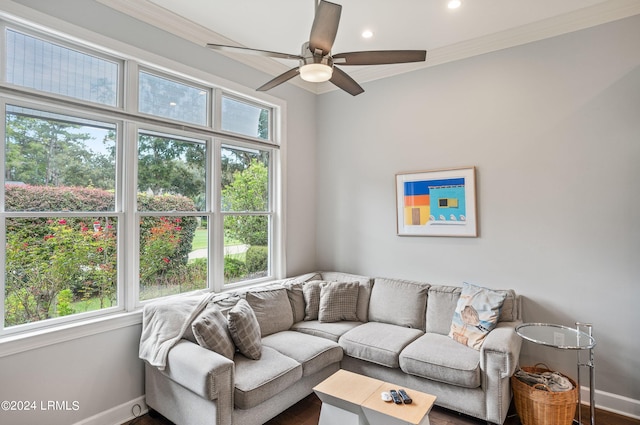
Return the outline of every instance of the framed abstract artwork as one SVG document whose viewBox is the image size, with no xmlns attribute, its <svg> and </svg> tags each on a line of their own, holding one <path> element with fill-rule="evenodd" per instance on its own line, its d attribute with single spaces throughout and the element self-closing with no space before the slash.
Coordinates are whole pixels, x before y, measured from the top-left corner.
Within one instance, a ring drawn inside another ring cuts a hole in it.
<svg viewBox="0 0 640 425">
<path fill-rule="evenodd" d="M 476 197 L 475 184 L 475 167 L 468 167 L 416 172 L 396 173 L 397 233 L 401 236 L 436 236 L 477 237 Z"/>
</svg>

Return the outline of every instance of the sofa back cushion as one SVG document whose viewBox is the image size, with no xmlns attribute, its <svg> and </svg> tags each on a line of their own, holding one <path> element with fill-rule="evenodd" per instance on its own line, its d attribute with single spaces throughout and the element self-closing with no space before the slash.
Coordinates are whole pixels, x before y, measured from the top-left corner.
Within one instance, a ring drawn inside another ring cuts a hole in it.
<svg viewBox="0 0 640 425">
<path fill-rule="evenodd" d="M 288 299 L 287 290 L 283 287 L 275 289 L 252 290 L 245 293 L 245 299 L 253 311 L 259 324 L 262 337 L 281 331 L 287 330 L 292 326 L 294 322 L 292 309 Z"/>
<path fill-rule="evenodd" d="M 516 321 L 521 319 L 520 312 L 520 301 L 519 297 L 515 293 L 515 291 L 510 289 L 511 290 L 504 290 L 501 292 L 505 292 L 506 296 L 500 313 L 499 322 L 508 321 Z"/>
<path fill-rule="evenodd" d="M 406 327 L 425 330 L 425 312 L 427 304 L 427 300 L 428 290 L 430 286 L 428 283 L 396 279 L 376 278 L 372 287 L 369 308 L 369 321 L 381 322 Z"/>
<path fill-rule="evenodd" d="M 461 291 L 461 287 L 447 286 L 442 286 L 438 285 L 429 287 L 426 314 L 426 332 L 444 335 L 448 335 L 450 330 L 453 317 Z"/>
</svg>

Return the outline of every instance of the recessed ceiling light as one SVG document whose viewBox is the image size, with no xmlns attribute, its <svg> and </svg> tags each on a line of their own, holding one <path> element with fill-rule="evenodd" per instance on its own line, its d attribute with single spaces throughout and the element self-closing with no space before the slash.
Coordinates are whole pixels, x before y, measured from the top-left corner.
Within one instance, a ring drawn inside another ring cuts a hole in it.
<svg viewBox="0 0 640 425">
<path fill-rule="evenodd" d="M 370 30 L 364 30 L 361 35 L 362 35 L 363 38 L 367 39 L 372 37 L 373 36 L 373 32 Z"/>
<path fill-rule="evenodd" d="M 456 9 L 460 7 L 462 3 L 462 1 L 460 0 L 449 0 L 447 5 L 449 9 Z"/>
</svg>

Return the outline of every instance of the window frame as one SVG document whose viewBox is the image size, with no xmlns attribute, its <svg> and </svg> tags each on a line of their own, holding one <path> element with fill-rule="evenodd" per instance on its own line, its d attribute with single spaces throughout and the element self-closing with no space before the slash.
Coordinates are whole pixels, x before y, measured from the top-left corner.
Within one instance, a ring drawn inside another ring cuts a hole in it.
<svg viewBox="0 0 640 425">
<path fill-rule="evenodd" d="M 138 301 L 137 261 L 130 258 L 139 256 L 139 234 L 136 223 L 139 218 L 135 188 L 137 183 L 123 183 L 136 177 L 137 129 L 158 127 L 162 133 L 188 132 L 190 138 L 207 139 L 207 214 L 211 214 L 209 233 L 207 290 L 218 292 L 267 282 L 283 277 L 285 261 L 284 254 L 284 140 L 283 124 L 286 112 L 286 103 L 267 94 L 254 92 L 249 88 L 166 58 L 162 58 L 123 43 L 62 23 L 62 33 L 58 27 L 59 22 L 49 20 L 49 27 L 15 18 L 2 12 L 0 16 L 0 39 L 3 49 L 0 59 L 0 110 L 6 114 L 6 104 L 22 106 L 112 123 L 116 124 L 116 209 L 112 215 L 118 219 L 118 306 L 6 328 L 4 324 L 4 284 L 5 250 L 0 251 L 2 302 L 0 308 L 2 323 L 0 330 L 0 357 L 33 348 L 138 323 L 140 319 L 140 308 L 149 301 Z M 224 232 L 214 229 L 222 229 L 223 215 L 219 208 L 220 190 L 218 183 L 220 178 L 220 150 L 223 144 L 235 145 L 246 143 L 255 148 L 269 150 L 269 272 L 268 277 L 224 285 L 223 264 Z M 6 83 L 6 29 L 14 31 L 119 64 L 116 107 Z M 209 101 L 206 126 L 138 113 L 138 76 L 140 71 L 208 90 Z M 268 140 L 222 131 L 220 117 L 222 95 L 268 110 Z M 4 212 L 4 174 L 0 179 L 2 186 L 0 238 L 6 239 L 4 219 L 9 216 L 56 216 L 55 212 Z M 60 216 L 92 216 L 86 212 L 59 212 Z M 6 127 L 3 123 L 0 133 L 4 144 Z M 100 212 L 93 215 L 104 217 L 106 213 Z M 4 165 L 4 148 L 0 159 Z M 201 211 L 189 215 L 202 215 Z"/>
<path fill-rule="evenodd" d="M 123 184 L 122 141 L 121 133 L 117 129 L 123 127 L 123 122 L 116 119 L 92 114 L 86 111 L 67 108 L 42 101 L 37 102 L 21 99 L 20 97 L 3 95 L 0 99 L 0 110 L 2 114 L 3 123 L 0 127 L 0 139 L 4 148 L 6 139 L 6 123 L 7 105 L 27 108 L 39 111 L 47 112 L 113 124 L 116 128 L 115 192 L 115 206 L 113 211 L 6 211 L 5 200 L 5 182 L 4 173 L 0 173 L 0 215 L 2 219 L 0 226 L 0 240 L 6 241 L 6 233 L 5 218 L 23 218 L 52 217 L 56 218 L 79 217 L 114 217 L 118 220 L 117 231 L 118 236 L 123 232 L 125 216 L 123 209 Z M 116 287 L 118 304 L 117 306 L 34 322 L 17 325 L 8 328 L 4 327 L 5 313 L 5 281 L 6 249 L 0 249 L 0 292 L 2 300 L 0 304 L 1 323 L 0 330 L 0 343 L 4 335 L 11 335 L 50 327 L 58 324 L 63 325 L 77 321 L 90 320 L 104 315 L 108 315 L 125 311 L 125 304 L 122 296 L 126 264 L 123 260 L 126 254 L 126 240 L 119 236 L 117 240 L 117 262 L 118 266 Z M 5 148 L 0 150 L 0 165 L 5 163 Z"/>
<path fill-rule="evenodd" d="M 273 111 L 265 105 L 250 100 L 239 96 L 230 92 L 222 91 L 220 94 L 220 101 L 217 103 L 219 112 L 217 116 L 216 125 L 217 123 L 216 129 L 222 133 L 231 136 L 237 136 L 246 139 L 264 143 L 274 142 L 273 119 Z M 225 98 L 251 106 L 268 110 L 268 130 L 267 139 L 263 139 L 259 137 L 250 136 L 244 134 L 222 129 L 223 120 L 222 113 L 222 103 Z"/>
</svg>

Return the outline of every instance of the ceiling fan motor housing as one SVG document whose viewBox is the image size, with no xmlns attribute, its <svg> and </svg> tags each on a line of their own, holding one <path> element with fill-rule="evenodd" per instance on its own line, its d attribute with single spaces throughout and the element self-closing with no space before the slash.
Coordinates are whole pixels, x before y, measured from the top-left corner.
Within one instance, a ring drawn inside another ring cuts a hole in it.
<svg viewBox="0 0 640 425">
<path fill-rule="evenodd" d="M 321 50 L 316 53 L 312 52 L 309 47 L 309 43 L 307 42 L 302 45 L 302 52 L 301 54 L 302 58 L 300 61 L 300 67 L 309 64 L 314 64 L 314 63 L 326 65 L 333 68 L 333 60 L 329 51 L 329 53 L 323 56 Z"/>
</svg>

